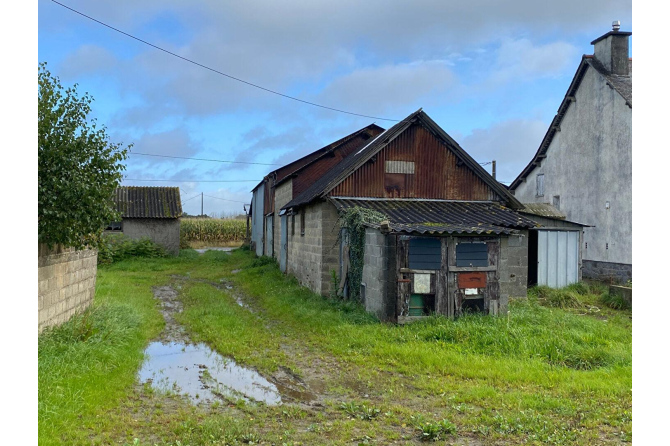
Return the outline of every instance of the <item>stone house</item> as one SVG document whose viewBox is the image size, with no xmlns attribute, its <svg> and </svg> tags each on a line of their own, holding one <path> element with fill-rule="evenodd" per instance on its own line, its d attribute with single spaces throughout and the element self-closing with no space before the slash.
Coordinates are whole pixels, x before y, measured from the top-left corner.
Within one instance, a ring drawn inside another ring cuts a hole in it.
<svg viewBox="0 0 670 446">
<path fill-rule="evenodd" d="M 121 233 L 130 238 L 135 240 L 147 238 L 164 247 L 169 254 L 177 256 L 179 252 L 180 219 L 182 215 L 182 210 L 179 187 L 143 187 L 127 186 L 117 188 L 113 197 L 117 210 L 121 215 L 121 221 L 111 223 L 105 230 L 105 234 Z"/>
<path fill-rule="evenodd" d="M 285 193 L 301 174 L 277 184 L 272 212 L 279 215 L 279 249 L 272 248 L 283 270 L 314 291 L 326 295 L 337 285 L 338 292 L 359 295 L 366 308 L 383 320 L 407 322 L 434 312 L 452 317 L 468 310 L 497 314 L 505 311 L 510 297 L 526 297 L 527 286 L 529 230 L 539 226 L 534 220 L 519 212 L 524 206 L 475 161 L 421 109 L 389 129 L 367 139 L 348 155 L 325 169 L 316 160 L 303 165 L 302 192 Z M 342 278 L 348 278 L 352 246 L 339 216 L 352 208 L 382 216 L 382 220 L 366 222 L 361 284 L 351 284 L 348 279 L 333 284 L 333 273 Z M 360 292 L 352 292 L 351 286 L 360 287 Z M 261 198 L 258 186 L 254 195 Z"/>
<path fill-rule="evenodd" d="M 572 237 L 568 243 L 573 252 L 578 242 L 582 258 L 582 273 L 584 277 L 608 280 L 632 280 L 632 61 L 629 57 L 629 32 L 621 32 L 616 21 L 612 30 L 590 43 L 594 46 L 594 55 L 584 55 L 554 118 L 534 157 L 510 186 L 510 190 L 520 202 L 530 204 L 549 204 L 564 214 L 567 220 L 582 223 L 584 227 L 582 240 Z"/>
</svg>

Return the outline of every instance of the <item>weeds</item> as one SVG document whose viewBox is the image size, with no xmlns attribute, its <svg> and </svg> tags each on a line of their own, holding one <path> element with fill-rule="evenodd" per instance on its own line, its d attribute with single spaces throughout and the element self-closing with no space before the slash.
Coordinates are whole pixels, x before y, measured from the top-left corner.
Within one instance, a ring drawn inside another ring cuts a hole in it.
<svg viewBox="0 0 670 446">
<path fill-rule="evenodd" d="M 344 402 L 340 404 L 340 409 L 347 413 L 351 418 L 355 418 L 363 420 L 371 420 L 377 417 L 381 413 L 380 409 L 374 407 L 370 407 L 365 404 L 360 404 L 353 402 L 346 403 Z"/>
<path fill-rule="evenodd" d="M 146 238 L 138 240 L 133 240 L 122 234 L 108 234 L 103 236 L 98 249 L 98 264 L 109 264 L 134 257 L 155 258 L 166 257 L 167 253 L 163 247 Z"/>
<path fill-rule="evenodd" d="M 421 415 L 410 416 L 414 425 L 419 434 L 419 441 L 438 441 L 443 439 L 448 435 L 456 434 L 457 429 L 455 424 L 445 419 L 436 422 L 434 421 L 428 421 Z"/>
</svg>

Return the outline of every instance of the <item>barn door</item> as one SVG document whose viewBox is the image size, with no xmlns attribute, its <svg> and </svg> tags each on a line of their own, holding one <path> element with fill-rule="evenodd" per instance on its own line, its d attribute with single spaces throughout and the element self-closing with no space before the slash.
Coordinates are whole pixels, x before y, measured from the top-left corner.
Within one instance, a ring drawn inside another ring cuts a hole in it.
<svg viewBox="0 0 670 446">
<path fill-rule="evenodd" d="M 537 277 L 538 285 L 543 285 L 555 288 L 563 287 L 578 281 L 578 269 L 579 231 L 574 231 L 538 230 L 538 263 Z"/>
</svg>

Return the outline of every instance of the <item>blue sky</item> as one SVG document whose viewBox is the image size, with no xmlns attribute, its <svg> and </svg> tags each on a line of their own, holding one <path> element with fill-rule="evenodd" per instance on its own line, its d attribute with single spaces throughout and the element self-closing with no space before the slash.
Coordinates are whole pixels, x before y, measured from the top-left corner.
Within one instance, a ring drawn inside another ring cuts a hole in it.
<svg viewBox="0 0 670 446">
<path fill-rule="evenodd" d="M 400 119 L 421 107 L 479 162 L 497 161 L 498 180 L 510 183 L 530 160 L 555 113 L 583 54 L 592 54 L 591 41 L 610 30 L 612 21 L 620 19 L 622 31 L 633 31 L 630 1 L 495 1 L 450 2 L 427 0 L 404 2 L 342 0 L 337 2 L 275 1 L 235 2 L 213 1 L 98 1 L 62 0 L 64 4 L 105 23 L 169 51 L 235 77 L 312 102 L 371 116 Z M 38 0 L 38 58 L 66 85 L 77 83 L 81 92 L 88 91 L 94 98 L 94 116 L 107 127 L 112 142 L 132 143 L 134 152 L 271 164 L 287 163 L 373 122 L 387 129 L 393 122 L 349 115 L 312 107 L 256 89 L 171 56 L 94 22 L 48 0 Z M 180 186 L 186 213 L 200 213 L 200 193 L 205 193 L 204 212 L 217 215 L 240 213 L 257 181 L 275 167 L 255 164 L 228 164 L 130 155 L 124 185 Z"/>
</svg>

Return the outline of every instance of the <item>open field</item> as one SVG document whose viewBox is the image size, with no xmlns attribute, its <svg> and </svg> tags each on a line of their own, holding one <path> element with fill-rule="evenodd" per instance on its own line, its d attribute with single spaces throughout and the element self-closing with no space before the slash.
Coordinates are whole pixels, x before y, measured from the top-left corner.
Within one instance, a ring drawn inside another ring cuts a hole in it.
<svg viewBox="0 0 670 446">
<path fill-rule="evenodd" d="M 197 249 L 205 247 L 240 247 L 246 236 L 246 220 L 236 219 L 194 218 L 182 218 L 180 225 L 180 236 L 183 241 L 187 243 L 190 248 Z"/>
<path fill-rule="evenodd" d="M 630 311 L 608 309 L 593 296 L 579 296 L 579 305 L 544 306 L 550 297 L 539 296 L 512 304 L 508 317 L 467 316 L 454 321 L 435 316 L 408 326 L 381 324 L 355 304 L 330 301 L 300 287 L 294 279 L 281 275 L 272 259 L 256 259 L 247 251 L 197 253 L 186 249 L 179 258 L 130 260 L 99 268 L 94 308 L 60 328 L 42 335 L 39 340 L 39 444 L 138 444 L 142 445 L 255 444 L 419 444 L 423 440 L 437 440 L 444 444 L 623 444 L 631 442 L 632 356 Z M 288 376 L 302 391 L 282 393 L 282 405 L 269 405 L 226 396 L 210 404 L 193 405 L 173 392 L 162 392 L 136 382 L 145 347 L 167 327 L 151 288 L 170 285 L 184 310 L 173 315 L 193 342 L 199 342 L 276 382 Z"/>
</svg>

